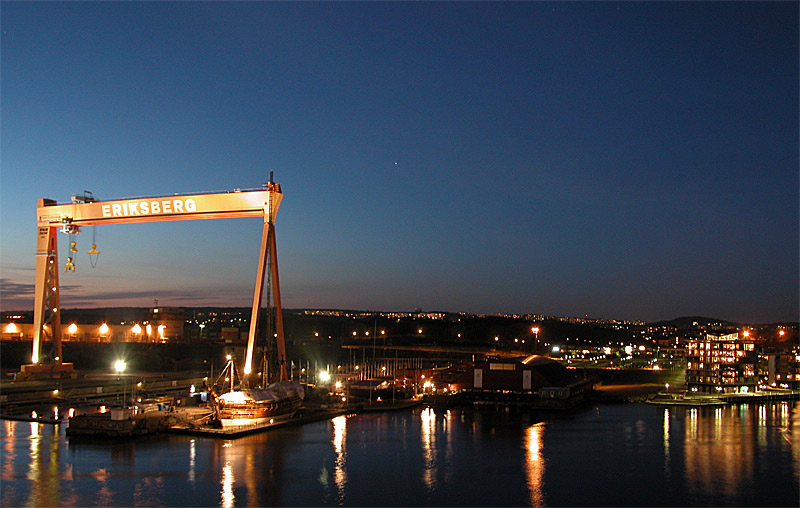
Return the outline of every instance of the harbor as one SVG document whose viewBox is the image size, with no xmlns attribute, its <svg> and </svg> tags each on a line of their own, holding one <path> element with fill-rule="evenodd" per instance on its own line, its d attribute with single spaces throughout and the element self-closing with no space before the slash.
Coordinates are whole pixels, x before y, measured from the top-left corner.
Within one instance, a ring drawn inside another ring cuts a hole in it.
<svg viewBox="0 0 800 508">
<path fill-rule="evenodd" d="M 66 434 L 72 437 L 129 438 L 160 433 L 169 433 L 212 437 L 235 438 L 289 426 L 297 426 L 350 414 L 403 410 L 421 405 L 422 399 L 403 400 L 370 403 L 361 401 L 353 404 L 324 404 L 317 400 L 307 400 L 292 417 L 257 423 L 217 427 L 208 424 L 212 409 L 205 403 L 197 402 L 202 392 L 195 392 L 195 386 L 202 386 L 204 378 L 189 374 L 168 375 L 156 373 L 138 375 L 123 379 L 112 375 L 95 374 L 84 379 L 23 381 L 2 381 L 0 385 L 3 401 L 0 419 L 46 424 L 70 423 Z M 135 398 L 143 402 L 128 404 L 121 402 Z"/>
</svg>

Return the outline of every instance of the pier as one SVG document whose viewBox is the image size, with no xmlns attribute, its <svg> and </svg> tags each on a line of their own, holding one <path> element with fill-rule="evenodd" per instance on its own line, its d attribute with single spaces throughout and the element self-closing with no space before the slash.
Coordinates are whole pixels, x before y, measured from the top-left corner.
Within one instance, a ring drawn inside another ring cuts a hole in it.
<svg viewBox="0 0 800 508">
<path fill-rule="evenodd" d="M 100 374 L 81 380 L 4 381 L 0 386 L 2 401 L 0 418 L 4 419 L 48 424 L 71 423 L 67 433 L 72 437 L 89 437 L 128 438 L 159 433 L 169 433 L 230 439 L 290 426 L 295 426 L 363 412 L 377 412 L 403 410 L 423 404 L 421 399 L 383 403 L 328 406 L 312 402 L 303 406 L 294 417 L 272 423 L 268 423 L 218 428 L 205 424 L 209 414 L 209 408 L 194 406 L 172 406 L 167 410 L 134 414 L 132 409 L 114 408 L 103 414 L 83 414 L 69 420 L 66 412 L 36 415 L 36 409 L 47 406 L 88 406 L 115 403 L 134 396 L 131 387 L 136 387 L 135 397 L 148 398 L 168 395 L 178 400 L 187 398 L 191 385 L 202 385 L 204 378 L 185 374 L 170 375 L 156 374 L 131 376 L 126 378 L 108 374 Z"/>
<path fill-rule="evenodd" d="M 646 400 L 648 404 L 698 407 L 699 406 L 724 406 L 732 404 L 745 404 L 784 400 L 795 400 L 800 399 L 800 391 L 796 390 L 774 389 L 751 393 L 708 394 L 672 393 L 660 392 L 653 397 Z"/>
</svg>

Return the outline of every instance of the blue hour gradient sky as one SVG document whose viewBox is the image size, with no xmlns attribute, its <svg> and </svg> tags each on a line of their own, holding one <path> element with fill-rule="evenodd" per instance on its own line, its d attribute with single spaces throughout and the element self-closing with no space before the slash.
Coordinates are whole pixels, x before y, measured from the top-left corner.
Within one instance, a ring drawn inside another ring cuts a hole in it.
<svg viewBox="0 0 800 508">
<path fill-rule="evenodd" d="M 798 2 L 537 2 L 527 3 L 1 2 L 2 174 L 0 184 L 2 309 L 33 308 L 37 198 L 65 201 L 87 189 L 104 199 L 261 187 L 272 169 L 285 194 L 276 225 L 284 307 L 527 313 L 653 320 L 696 314 L 749 323 L 798 320 Z M 155 298 L 164 306 L 248 306 L 252 298 L 261 230 L 260 218 L 106 226 L 80 233 L 77 272 L 61 274 L 62 307 L 150 306 Z M 101 256 L 93 270 L 86 253 L 95 234 Z M 69 238 L 62 234 L 60 260 L 65 261 Z"/>
</svg>

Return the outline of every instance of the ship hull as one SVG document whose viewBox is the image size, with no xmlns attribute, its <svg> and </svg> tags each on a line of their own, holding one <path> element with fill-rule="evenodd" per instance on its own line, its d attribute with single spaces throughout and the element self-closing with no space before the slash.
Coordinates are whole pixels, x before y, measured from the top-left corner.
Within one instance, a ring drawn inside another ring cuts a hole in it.
<svg viewBox="0 0 800 508">
<path fill-rule="evenodd" d="M 275 423 L 292 418 L 302 403 L 304 396 L 303 388 L 299 383 L 289 382 L 275 383 L 266 389 L 256 389 L 225 393 L 218 398 L 218 419 L 223 428 L 226 427 Z"/>
</svg>

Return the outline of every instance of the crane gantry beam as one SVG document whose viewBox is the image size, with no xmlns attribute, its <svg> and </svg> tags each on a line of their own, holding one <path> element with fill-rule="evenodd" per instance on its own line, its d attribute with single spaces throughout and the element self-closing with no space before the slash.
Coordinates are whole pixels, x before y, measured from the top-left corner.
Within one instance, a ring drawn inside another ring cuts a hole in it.
<svg viewBox="0 0 800 508">
<path fill-rule="evenodd" d="M 273 182 L 270 171 L 270 181 L 262 189 L 238 190 L 232 192 L 151 197 L 106 201 L 79 199 L 67 204 L 59 204 L 49 199 L 39 199 L 37 209 L 38 237 L 37 242 L 32 365 L 22 365 L 22 372 L 36 373 L 43 370 L 52 372 L 63 364 L 58 267 L 58 245 L 57 236 L 59 229 L 68 233 L 78 232 L 81 227 L 109 224 L 142 223 L 146 222 L 254 217 L 263 217 L 264 222 L 245 364 L 245 373 L 250 374 L 259 313 L 262 301 L 265 274 L 269 267 L 272 281 L 271 290 L 276 309 L 277 345 L 281 379 L 286 379 L 285 346 L 283 334 L 280 292 L 278 280 L 274 222 L 282 197 L 280 185 Z M 54 353 L 49 369 L 43 369 L 41 363 L 41 343 L 48 338 L 53 341 Z"/>
</svg>

